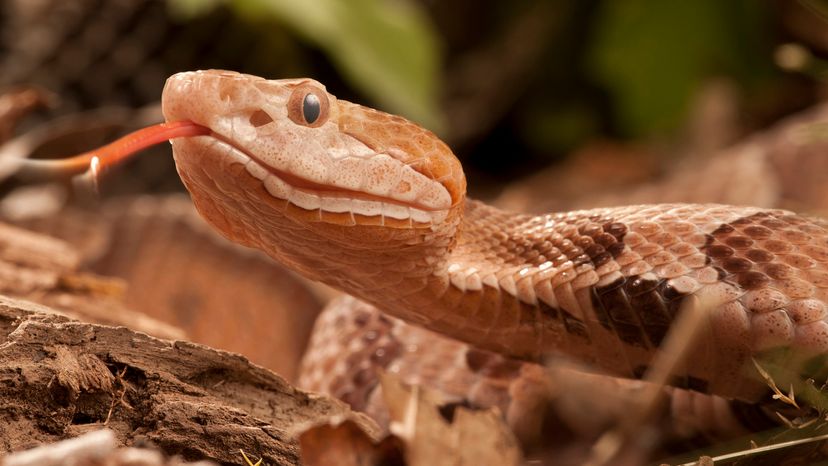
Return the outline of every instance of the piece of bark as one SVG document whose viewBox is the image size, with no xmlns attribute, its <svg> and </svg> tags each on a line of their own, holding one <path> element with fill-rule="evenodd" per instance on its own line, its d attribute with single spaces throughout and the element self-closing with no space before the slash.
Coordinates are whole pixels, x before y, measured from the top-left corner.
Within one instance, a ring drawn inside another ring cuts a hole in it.
<svg viewBox="0 0 828 466">
<path fill-rule="evenodd" d="M 8 452 L 79 435 L 105 426 L 114 431 L 119 442 L 130 445 L 149 441 L 167 454 L 177 454 L 188 460 L 209 459 L 228 464 L 239 464 L 238 449 L 263 457 L 268 464 L 299 464 L 297 437 L 308 426 L 327 422 L 332 417 L 351 418 L 367 432 L 377 434 L 377 427 L 367 417 L 352 413 L 342 402 L 298 390 L 270 371 L 252 364 L 244 357 L 188 342 L 162 340 L 122 327 L 116 328 L 73 321 L 36 304 L 0 296 L 0 449 Z"/>
</svg>

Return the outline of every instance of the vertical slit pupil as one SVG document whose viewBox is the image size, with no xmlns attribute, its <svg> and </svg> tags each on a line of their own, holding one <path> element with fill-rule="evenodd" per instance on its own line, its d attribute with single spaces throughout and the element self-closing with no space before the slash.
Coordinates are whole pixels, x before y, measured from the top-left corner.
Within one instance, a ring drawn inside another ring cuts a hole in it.
<svg viewBox="0 0 828 466">
<path fill-rule="evenodd" d="M 303 103 L 303 115 L 305 120 L 308 124 L 312 124 L 319 118 L 321 110 L 321 106 L 319 98 L 314 94 L 310 93 L 305 96 Z"/>
</svg>

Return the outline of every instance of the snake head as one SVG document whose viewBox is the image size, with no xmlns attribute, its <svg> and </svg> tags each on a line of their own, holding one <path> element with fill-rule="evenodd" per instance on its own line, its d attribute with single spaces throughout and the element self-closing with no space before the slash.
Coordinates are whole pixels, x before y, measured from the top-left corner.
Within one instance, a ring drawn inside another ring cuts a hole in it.
<svg viewBox="0 0 828 466">
<path fill-rule="evenodd" d="M 356 236 L 388 236 L 388 230 L 428 232 L 455 224 L 465 196 L 465 180 L 460 163 L 447 146 L 432 133 L 402 118 L 337 99 L 322 84 L 310 79 L 272 80 L 226 71 L 211 70 L 179 73 L 168 79 L 161 100 L 166 121 L 188 120 L 211 129 L 211 135 L 177 139 L 172 142 L 178 171 L 203 216 L 232 240 L 259 247 L 280 238 L 264 238 L 272 230 L 297 229 L 329 237 Z"/>
</svg>

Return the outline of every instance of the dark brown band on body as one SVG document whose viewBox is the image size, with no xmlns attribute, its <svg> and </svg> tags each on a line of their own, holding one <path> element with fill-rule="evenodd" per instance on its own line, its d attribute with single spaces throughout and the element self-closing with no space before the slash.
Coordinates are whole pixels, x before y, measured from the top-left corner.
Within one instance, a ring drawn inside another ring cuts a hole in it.
<svg viewBox="0 0 828 466">
<path fill-rule="evenodd" d="M 627 344 L 647 348 L 655 348 L 661 344 L 678 312 L 684 299 L 687 295 L 679 292 L 669 285 L 669 280 L 636 275 L 628 277 L 622 277 L 604 287 L 594 287 L 591 294 L 593 307 L 600 323 L 607 329 L 615 332 L 621 341 Z"/>
</svg>

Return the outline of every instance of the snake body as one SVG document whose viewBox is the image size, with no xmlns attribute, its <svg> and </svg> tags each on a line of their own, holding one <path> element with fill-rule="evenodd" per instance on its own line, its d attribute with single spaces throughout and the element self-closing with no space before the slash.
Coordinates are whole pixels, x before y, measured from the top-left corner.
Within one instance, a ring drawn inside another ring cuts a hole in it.
<svg viewBox="0 0 828 466">
<path fill-rule="evenodd" d="M 828 345 L 828 222 L 780 210 L 708 204 L 642 205 L 537 215 L 507 212 L 466 198 L 463 169 L 449 148 L 430 132 L 402 118 L 337 99 L 311 79 L 272 81 L 222 70 L 179 73 L 168 80 L 162 100 L 166 121 L 189 120 L 212 129 L 211 135 L 173 140 L 174 157 L 181 177 L 201 215 L 230 240 L 259 249 L 307 277 L 327 283 L 395 317 L 508 358 L 536 362 L 553 353 L 565 354 L 617 376 L 640 377 L 650 365 L 680 311 L 694 305 L 704 312 L 704 322 L 685 362 L 670 382 L 678 387 L 753 402 L 768 392 L 766 383 L 757 377 L 750 360 L 775 355 L 775 362 L 802 376 L 819 375 Z"/>
</svg>

